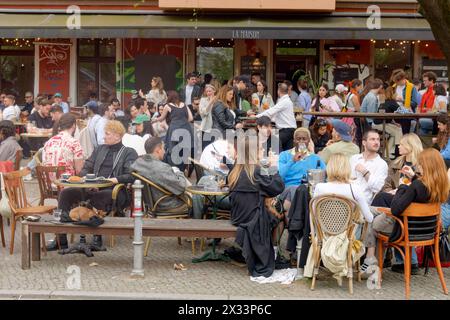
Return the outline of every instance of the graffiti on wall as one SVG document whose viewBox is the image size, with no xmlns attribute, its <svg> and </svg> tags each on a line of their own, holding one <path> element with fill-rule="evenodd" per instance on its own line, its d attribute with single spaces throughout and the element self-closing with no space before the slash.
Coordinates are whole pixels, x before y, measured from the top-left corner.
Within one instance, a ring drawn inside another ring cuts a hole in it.
<svg viewBox="0 0 450 320">
<path fill-rule="evenodd" d="M 69 94 L 70 72 L 70 45 L 42 44 L 39 47 L 39 90 L 42 92 L 53 93 L 60 92 L 66 98 Z"/>
<path fill-rule="evenodd" d="M 334 88 L 338 84 L 342 84 L 347 85 L 352 80 L 356 78 L 364 82 L 371 76 L 369 65 L 349 62 L 341 65 L 331 64 L 324 74 L 324 78 L 330 88 Z"/>
</svg>

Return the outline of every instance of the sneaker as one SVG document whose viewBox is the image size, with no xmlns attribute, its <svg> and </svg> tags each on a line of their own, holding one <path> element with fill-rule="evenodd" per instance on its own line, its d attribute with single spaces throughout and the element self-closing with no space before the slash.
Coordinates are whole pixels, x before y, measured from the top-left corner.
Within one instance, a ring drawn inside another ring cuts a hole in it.
<svg viewBox="0 0 450 320">
<path fill-rule="evenodd" d="M 393 266 L 392 264 L 391 271 L 403 274 L 404 272 L 404 264 L 394 264 Z M 420 271 L 418 264 L 412 264 L 411 267 L 411 275 L 418 275 Z"/>
<path fill-rule="evenodd" d="M 366 257 L 363 263 L 360 267 L 360 272 L 365 273 L 370 265 L 377 265 L 378 263 L 377 259 L 374 257 Z"/>
</svg>

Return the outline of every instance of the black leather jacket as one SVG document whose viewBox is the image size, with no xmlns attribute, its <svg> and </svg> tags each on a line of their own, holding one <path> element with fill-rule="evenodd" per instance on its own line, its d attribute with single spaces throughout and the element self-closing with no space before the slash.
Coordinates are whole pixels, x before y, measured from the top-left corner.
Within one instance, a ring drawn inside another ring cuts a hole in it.
<svg viewBox="0 0 450 320">
<path fill-rule="evenodd" d="M 227 129 L 234 129 L 235 127 L 235 119 L 233 115 L 227 107 L 221 101 L 217 101 L 212 110 L 212 120 L 213 122 L 212 127 L 213 129 L 217 129 L 222 132 L 223 135 Z"/>
<path fill-rule="evenodd" d="M 113 169 L 113 173 L 111 177 L 117 178 L 118 182 L 126 184 L 129 183 L 133 183 L 135 180 L 134 176 L 131 175 L 131 171 L 130 167 L 138 157 L 137 153 L 133 148 L 125 147 L 116 165 Z M 93 173 L 97 175 L 107 155 L 110 146 L 106 145 L 101 145 L 94 149 L 92 154 L 85 162 L 83 168 L 80 173 L 80 176 L 84 176 L 88 173 Z M 119 151 L 117 151 L 112 155 L 114 160 L 119 152 Z"/>
</svg>

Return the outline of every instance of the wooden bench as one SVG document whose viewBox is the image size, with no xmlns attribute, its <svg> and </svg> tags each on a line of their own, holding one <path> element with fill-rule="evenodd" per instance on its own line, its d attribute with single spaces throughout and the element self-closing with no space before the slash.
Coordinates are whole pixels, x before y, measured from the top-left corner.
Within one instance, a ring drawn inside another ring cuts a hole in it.
<svg viewBox="0 0 450 320">
<path fill-rule="evenodd" d="M 52 216 L 42 216 L 41 220 L 37 222 L 22 221 L 22 269 L 29 269 L 31 266 L 31 261 L 40 261 L 40 233 L 69 234 L 92 234 L 101 235 L 130 236 L 134 235 L 134 218 L 105 217 L 105 223 L 96 228 L 76 225 L 70 223 L 58 224 L 54 224 Z M 231 225 L 230 221 L 222 220 L 184 219 L 180 220 L 152 219 L 143 219 L 143 236 L 152 237 L 185 237 L 190 238 L 194 237 L 215 238 L 235 238 L 237 227 Z M 129 250 L 133 250 L 132 245 Z"/>
</svg>

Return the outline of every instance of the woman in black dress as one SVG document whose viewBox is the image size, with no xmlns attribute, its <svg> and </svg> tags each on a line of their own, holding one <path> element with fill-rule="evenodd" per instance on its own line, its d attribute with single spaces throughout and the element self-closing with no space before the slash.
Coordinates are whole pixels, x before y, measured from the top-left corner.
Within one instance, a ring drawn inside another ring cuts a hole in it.
<svg viewBox="0 0 450 320">
<path fill-rule="evenodd" d="M 278 219 L 267 211 L 265 204 L 265 199 L 274 197 L 280 194 L 284 189 L 284 184 L 275 166 L 272 166 L 271 160 L 262 167 L 259 163 L 257 142 L 253 144 L 249 141 L 249 136 L 244 139 L 239 139 L 236 154 L 235 164 L 228 177 L 228 183 L 230 188 L 231 214 L 231 224 L 238 226 L 236 242 L 242 249 L 247 265 L 248 269 L 252 276 L 262 276 L 269 277 L 272 273 L 275 267 L 275 252 L 272 239 L 273 232 L 280 223 Z"/>
<path fill-rule="evenodd" d="M 152 122 L 161 122 L 170 116 L 170 122 L 168 130 L 166 134 L 165 140 L 166 156 L 165 161 L 171 165 L 179 168 L 182 172 L 185 170 L 188 157 L 191 156 L 194 144 L 192 123 L 193 119 L 191 111 L 184 103 L 180 102 L 179 96 L 176 91 L 169 91 L 168 94 L 167 102 L 160 116 L 152 120 Z M 183 141 L 183 147 L 173 153 L 173 149 Z"/>
</svg>

